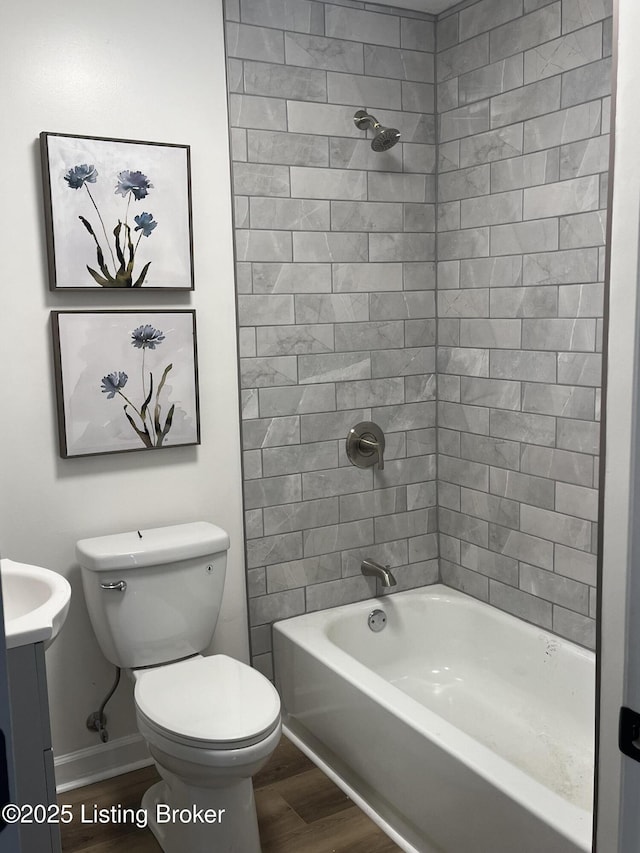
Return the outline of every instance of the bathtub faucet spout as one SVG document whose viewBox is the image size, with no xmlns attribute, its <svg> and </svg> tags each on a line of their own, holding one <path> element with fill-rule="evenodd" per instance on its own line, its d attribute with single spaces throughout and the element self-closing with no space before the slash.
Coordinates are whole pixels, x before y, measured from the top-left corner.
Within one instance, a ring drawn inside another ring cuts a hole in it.
<svg viewBox="0 0 640 853">
<path fill-rule="evenodd" d="M 373 576 L 379 579 L 383 587 L 391 587 L 396 585 L 396 579 L 388 567 L 385 567 L 370 559 L 364 559 L 361 563 L 361 573 L 366 576 Z"/>
</svg>

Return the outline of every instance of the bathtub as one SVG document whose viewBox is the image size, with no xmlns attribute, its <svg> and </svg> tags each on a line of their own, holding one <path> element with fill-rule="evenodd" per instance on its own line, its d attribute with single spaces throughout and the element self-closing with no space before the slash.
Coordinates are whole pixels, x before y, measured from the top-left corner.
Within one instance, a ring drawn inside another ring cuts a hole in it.
<svg viewBox="0 0 640 853">
<path fill-rule="evenodd" d="M 436 585 L 283 620 L 273 625 L 276 684 L 282 697 L 284 732 L 342 788 L 405 852 L 418 853 L 569 853 L 591 851 L 593 779 L 595 666 L 593 653 L 445 586 Z M 387 623 L 378 633 L 369 629 L 368 616 L 374 609 L 383 609 Z"/>
</svg>

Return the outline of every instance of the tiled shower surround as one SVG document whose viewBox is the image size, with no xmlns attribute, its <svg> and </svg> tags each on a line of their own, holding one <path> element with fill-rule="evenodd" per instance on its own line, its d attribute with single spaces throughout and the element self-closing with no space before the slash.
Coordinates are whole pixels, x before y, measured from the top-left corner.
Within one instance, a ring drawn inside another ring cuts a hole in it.
<svg viewBox="0 0 640 853">
<path fill-rule="evenodd" d="M 598 421 L 610 76 L 610 0 L 485 0 L 461 4 L 439 18 L 367 3 L 302 0 L 226 0 L 236 237 L 248 576 L 253 663 L 271 674 L 270 623 L 281 618 L 375 595 L 375 583 L 358 572 L 365 555 L 392 567 L 400 589 L 441 581 L 586 645 L 594 643 Z M 384 429 L 388 442 L 384 471 L 354 468 L 343 448 L 350 427 L 371 419 Z M 365 108 L 402 133 L 402 142 L 386 153 L 375 153 L 352 120 L 355 110 Z"/>
</svg>

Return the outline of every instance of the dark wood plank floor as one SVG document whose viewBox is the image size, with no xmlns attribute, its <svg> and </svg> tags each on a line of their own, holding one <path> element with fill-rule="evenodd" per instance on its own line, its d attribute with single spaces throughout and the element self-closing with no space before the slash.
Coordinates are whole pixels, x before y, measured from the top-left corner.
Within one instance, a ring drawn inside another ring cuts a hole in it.
<svg viewBox="0 0 640 853">
<path fill-rule="evenodd" d="M 371 821 L 311 762 L 284 737 L 271 759 L 254 779 L 256 801 L 263 853 L 397 853 L 400 849 Z M 59 804 L 71 804 L 75 821 L 61 828 L 64 853 L 115 853 L 125 848 L 128 853 L 162 853 L 149 829 L 139 829 L 130 823 L 82 824 L 80 820 L 81 804 L 85 803 L 85 809 L 108 808 L 114 805 L 137 809 L 143 792 L 158 779 L 155 769 L 150 767 L 59 795 Z"/>
</svg>

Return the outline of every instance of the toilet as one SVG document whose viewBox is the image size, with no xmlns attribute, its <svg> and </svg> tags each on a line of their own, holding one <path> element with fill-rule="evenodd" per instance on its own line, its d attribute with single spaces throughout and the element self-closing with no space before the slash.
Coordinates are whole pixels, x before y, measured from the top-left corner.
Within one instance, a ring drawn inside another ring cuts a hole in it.
<svg viewBox="0 0 640 853">
<path fill-rule="evenodd" d="M 229 536 L 224 530 L 206 521 L 83 539 L 76 546 L 90 619 L 105 658 L 132 674 L 138 728 L 146 742 L 162 779 L 143 795 L 142 806 L 147 810 L 148 824 L 165 853 L 261 853 L 251 778 L 270 758 L 281 737 L 280 699 L 273 685 L 258 671 L 224 654 L 202 656 L 214 634 L 223 594 Z"/>
</svg>

